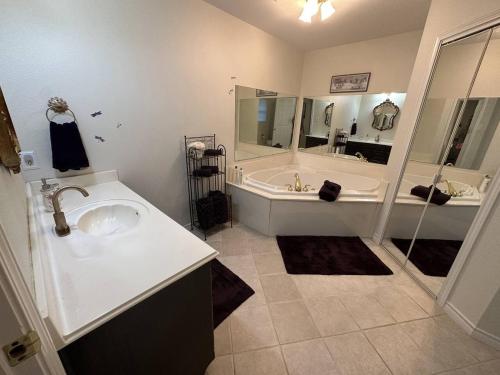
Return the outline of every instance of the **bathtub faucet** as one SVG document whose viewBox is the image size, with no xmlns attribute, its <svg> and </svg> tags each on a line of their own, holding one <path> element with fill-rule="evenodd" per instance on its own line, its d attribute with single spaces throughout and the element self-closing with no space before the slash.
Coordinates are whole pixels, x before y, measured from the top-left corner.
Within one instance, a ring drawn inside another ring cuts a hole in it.
<svg viewBox="0 0 500 375">
<path fill-rule="evenodd" d="M 295 191 L 300 192 L 302 191 L 302 186 L 300 178 L 298 173 L 295 173 Z"/>
<path fill-rule="evenodd" d="M 367 158 L 365 157 L 364 156 L 361 152 L 357 152 L 353 155 L 356 156 L 360 161 L 365 162 L 367 162 Z"/>
</svg>

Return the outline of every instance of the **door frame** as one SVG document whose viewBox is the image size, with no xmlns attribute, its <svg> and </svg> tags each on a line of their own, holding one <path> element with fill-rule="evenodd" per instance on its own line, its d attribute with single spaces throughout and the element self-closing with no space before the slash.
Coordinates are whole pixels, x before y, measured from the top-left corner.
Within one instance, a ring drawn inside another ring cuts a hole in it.
<svg viewBox="0 0 500 375">
<path fill-rule="evenodd" d="M 41 351 L 34 356 L 26 360 L 26 364 L 31 361 L 30 365 L 39 370 L 39 374 L 54 375 L 62 375 L 66 374 L 59 357 L 48 330 L 37 308 L 15 259 L 5 232 L 0 222 L 0 303 L 4 304 L 10 308 L 13 318 L 1 319 L 0 326 L 8 324 L 10 328 L 15 327 L 15 331 L 21 336 L 31 330 L 36 331 L 41 341 Z M 5 355 L 1 352 L 0 357 L 0 369 L 4 371 L 7 375 L 25 374 L 22 363 L 17 367 L 10 367 L 7 363 Z M 0 338 L 3 340 L 14 340 L 18 337 L 3 337 L 0 328 Z M 1 341 L 0 346 L 7 344 L 8 342 Z"/>
</svg>

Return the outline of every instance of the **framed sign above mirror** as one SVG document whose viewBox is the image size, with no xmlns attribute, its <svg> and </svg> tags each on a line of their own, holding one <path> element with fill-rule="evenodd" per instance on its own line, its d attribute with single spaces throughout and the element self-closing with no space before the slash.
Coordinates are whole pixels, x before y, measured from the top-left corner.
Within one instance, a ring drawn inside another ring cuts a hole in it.
<svg viewBox="0 0 500 375">
<path fill-rule="evenodd" d="M 399 114 L 406 97 L 406 93 L 381 93 L 378 94 L 342 95 L 304 98 L 299 141 L 299 151 L 329 156 L 333 154 L 348 159 L 365 161 L 382 164 L 387 164 L 400 115 Z"/>
<path fill-rule="evenodd" d="M 292 139 L 297 101 L 297 97 L 272 91 L 252 88 L 241 86 L 236 86 L 236 101 L 235 157 L 236 161 L 288 152 L 292 146 Z"/>
</svg>

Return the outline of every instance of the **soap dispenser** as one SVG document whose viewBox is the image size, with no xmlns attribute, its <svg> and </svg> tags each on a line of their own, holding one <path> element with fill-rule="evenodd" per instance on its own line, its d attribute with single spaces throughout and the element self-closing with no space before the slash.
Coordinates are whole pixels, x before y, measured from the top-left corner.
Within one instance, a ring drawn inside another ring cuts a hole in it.
<svg viewBox="0 0 500 375">
<path fill-rule="evenodd" d="M 42 196 L 43 202 L 44 205 L 47 211 L 51 212 L 55 211 L 54 210 L 52 203 L 51 195 L 58 189 L 59 185 L 58 183 L 50 184 L 49 185 L 44 177 L 40 180 L 42 181 L 42 185 L 40 191 Z"/>
</svg>

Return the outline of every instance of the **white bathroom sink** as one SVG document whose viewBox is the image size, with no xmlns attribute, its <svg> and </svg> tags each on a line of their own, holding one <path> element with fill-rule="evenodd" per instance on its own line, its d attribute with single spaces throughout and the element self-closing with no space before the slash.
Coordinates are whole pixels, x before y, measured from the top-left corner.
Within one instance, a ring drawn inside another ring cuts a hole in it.
<svg viewBox="0 0 500 375">
<path fill-rule="evenodd" d="M 141 216 L 139 210 L 131 205 L 120 203 L 115 204 L 110 204 L 93 207 L 84 212 L 78 219 L 76 224 L 80 230 L 91 235 L 102 236 L 107 236 L 126 232 L 135 227 L 139 222 Z"/>
</svg>

